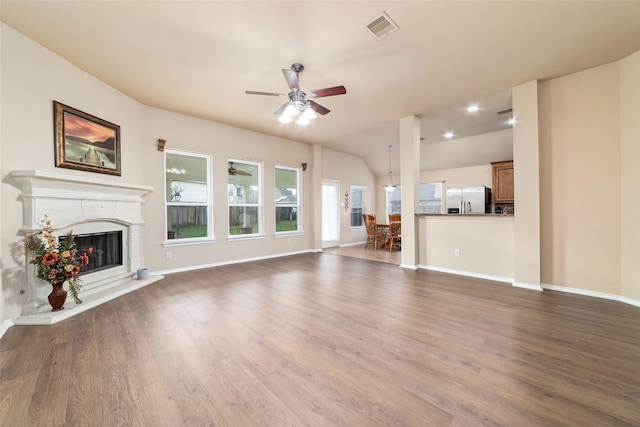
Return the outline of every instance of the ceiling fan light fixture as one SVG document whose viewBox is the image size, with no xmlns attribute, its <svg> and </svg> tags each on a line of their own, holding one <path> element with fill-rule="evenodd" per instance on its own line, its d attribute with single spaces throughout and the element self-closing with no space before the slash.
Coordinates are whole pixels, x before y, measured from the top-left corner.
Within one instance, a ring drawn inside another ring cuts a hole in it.
<svg viewBox="0 0 640 427">
<path fill-rule="evenodd" d="M 310 106 L 307 106 L 304 111 L 302 115 L 302 117 L 307 118 L 305 119 L 311 120 L 315 119 L 317 116 L 317 115 Z"/>
<path fill-rule="evenodd" d="M 306 125 L 310 124 L 310 120 L 303 115 L 301 116 L 300 116 L 296 122 L 296 125 L 303 126 L 308 126 Z"/>
<path fill-rule="evenodd" d="M 282 115 L 287 115 L 285 116 L 291 117 L 295 116 L 298 114 L 298 110 L 294 104 L 293 103 L 289 103 L 283 112 Z"/>
<path fill-rule="evenodd" d="M 284 113 L 283 113 L 279 116 L 278 120 L 279 122 L 284 123 L 288 123 L 292 122 L 292 118 L 291 116 Z"/>
</svg>

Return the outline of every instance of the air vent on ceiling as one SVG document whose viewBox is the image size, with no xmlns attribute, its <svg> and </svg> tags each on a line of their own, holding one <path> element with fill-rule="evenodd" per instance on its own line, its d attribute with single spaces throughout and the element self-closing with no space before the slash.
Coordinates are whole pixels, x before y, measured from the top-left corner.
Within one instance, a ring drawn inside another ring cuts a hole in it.
<svg viewBox="0 0 640 427">
<path fill-rule="evenodd" d="M 379 40 L 394 32 L 399 28 L 388 15 L 384 12 L 383 12 L 365 25 L 366 27 L 371 33 L 375 38 Z"/>
<path fill-rule="evenodd" d="M 508 109 L 502 110 L 497 112 L 498 115 L 506 114 L 508 113 L 512 113 L 512 109 L 510 108 Z"/>
</svg>

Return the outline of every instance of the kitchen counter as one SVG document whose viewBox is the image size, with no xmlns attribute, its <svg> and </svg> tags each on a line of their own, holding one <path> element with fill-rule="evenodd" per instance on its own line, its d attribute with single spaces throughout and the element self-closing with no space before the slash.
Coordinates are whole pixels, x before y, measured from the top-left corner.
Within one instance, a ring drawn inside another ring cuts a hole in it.
<svg viewBox="0 0 640 427">
<path fill-rule="evenodd" d="M 466 219 L 473 218 L 493 218 L 491 219 L 500 218 L 506 218 L 513 219 L 514 214 L 432 214 L 418 213 L 414 215 L 419 218 L 421 217 L 432 218 L 468 218 Z"/>
</svg>

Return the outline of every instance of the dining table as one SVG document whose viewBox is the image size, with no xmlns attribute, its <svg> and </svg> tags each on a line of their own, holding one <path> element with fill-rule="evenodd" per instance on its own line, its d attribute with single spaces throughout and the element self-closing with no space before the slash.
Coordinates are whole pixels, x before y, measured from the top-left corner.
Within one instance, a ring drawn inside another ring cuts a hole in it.
<svg viewBox="0 0 640 427">
<path fill-rule="evenodd" d="M 385 236 L 383 243 L 381 247 L 381 249 L 385 247 L 389 238 L 389 224 L 387 223 L 376 223 L 376 225 L 378 232 L 384 234 Z"/>
</svg>

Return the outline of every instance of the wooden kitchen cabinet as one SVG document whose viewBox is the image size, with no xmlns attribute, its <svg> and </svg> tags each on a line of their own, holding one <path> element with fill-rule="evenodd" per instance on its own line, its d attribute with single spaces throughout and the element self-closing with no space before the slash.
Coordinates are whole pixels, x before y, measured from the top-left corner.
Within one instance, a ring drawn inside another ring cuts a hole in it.
<svg viewBox="0 0 640 427">
<path fill-rule="evenodd" d="M 513 162 L 511 159 L 510 161 L 492 162 L 493 182 L 493 187 L 492 191 L 494 203 L 514 203 L 514 183 Z"/>
</svg>

